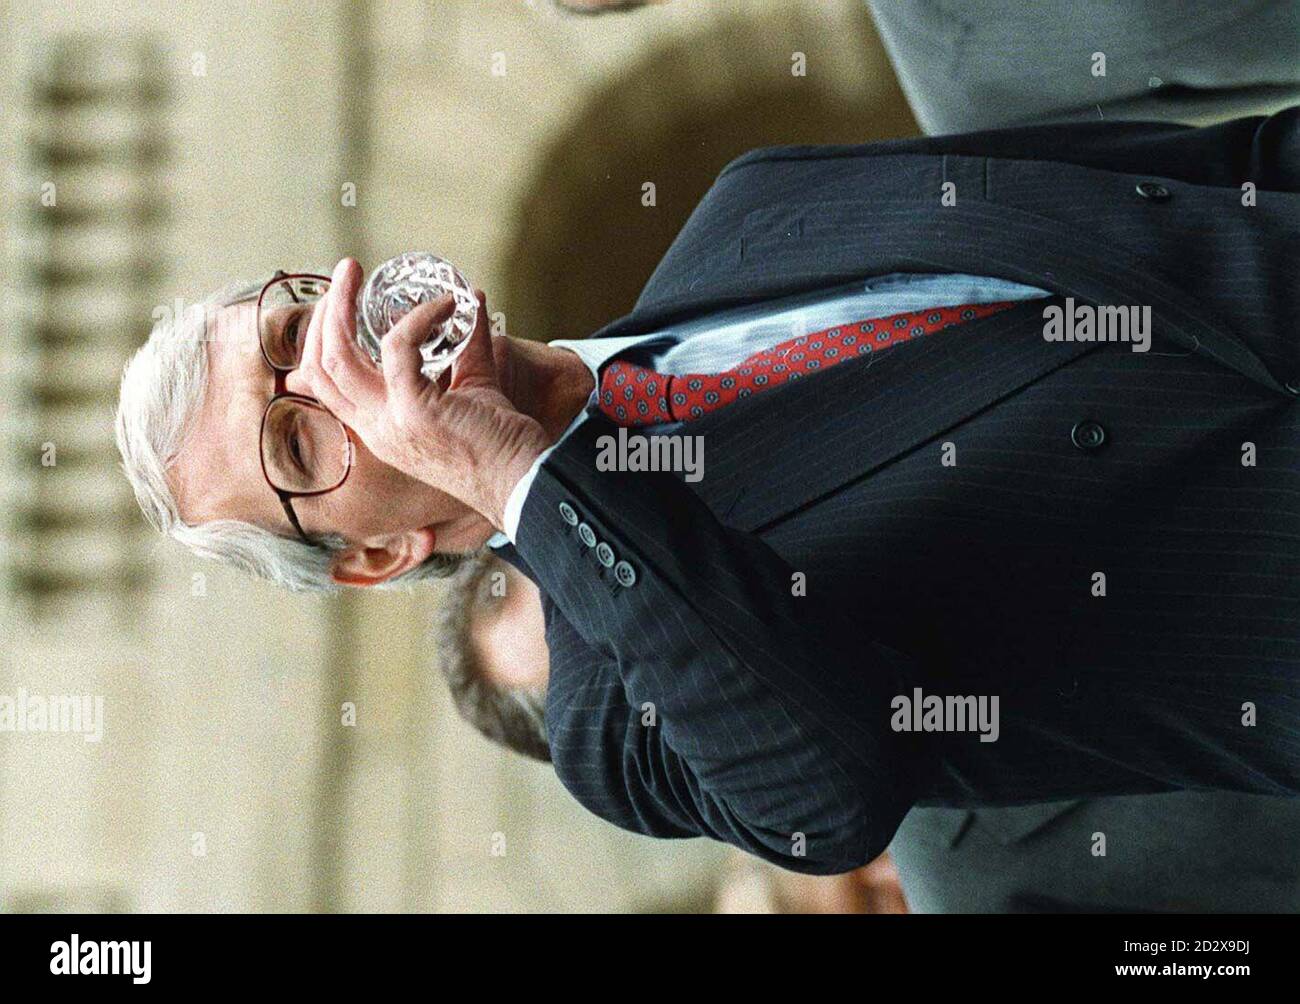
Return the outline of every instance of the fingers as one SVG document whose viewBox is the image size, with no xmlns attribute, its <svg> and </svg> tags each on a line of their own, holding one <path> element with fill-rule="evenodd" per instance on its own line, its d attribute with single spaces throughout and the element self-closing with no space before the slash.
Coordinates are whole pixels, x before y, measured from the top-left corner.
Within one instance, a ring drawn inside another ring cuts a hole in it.
<svg viewBox="0 0 1300 1004">
<path fill-rule="evenodd" d="M 482 290 L 475 290 L 478 306 L 476 325 L 470 336 L 468 344 L 453 364 L 449 389 L 470 386 L 498 386 L 495 362 L 491 344 L 486 297 Z"/>
<path fill-rule="evenodd" d="M 348 426 L 356 429 L 363 414 L 375 414 L 384 407 L 385 391 L 383 378 L 355 338 L 355 306 L 357 294 L 364 272 L 354 258 L 344 258 L 335 266 L 328 295 L 317 305 L 310 320 L 297 374 L 307 385 L 306 389 Z"/>
<path fill-rule="evenodd" d="M 331 316 L 334 304 L 334 297 L 327 294 L 325 298 L 318 302 L 310 319 L 297 370 L 289 376 L 294 379 L 290 386 L 290 390 L 299 390 L 314 396 L 347 425 L 353 426 L 354 410 L 351 403 L 339 390 L 330 376 L 325 372 L 322 362 L 324 331 L 332 322 Z M 305 386 L 294 386 L 298 380 L 304 381 Z"/>
<path fill-rule="evenodd" d="M 423 358 L 420 353 L 420 347 L 440 324 L 446 321 L 454 313 L 454 299 L 449 295 L 431 301 L 419 304 L 399 320 L 381 342 L 381 359 L 384 380 L 389 394 L 399 402 L 409 402 L 434 386 L 421 372 Z"/>
</svg>

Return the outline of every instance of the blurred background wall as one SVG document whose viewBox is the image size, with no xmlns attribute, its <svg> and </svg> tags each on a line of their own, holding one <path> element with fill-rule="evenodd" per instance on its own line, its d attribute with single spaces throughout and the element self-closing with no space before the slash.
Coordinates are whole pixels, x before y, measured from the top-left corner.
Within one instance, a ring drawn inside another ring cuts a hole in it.
<svg viewBox="0 0 1300 1004">
<path fill-rule="evenodd" d="M 623 833 L 584 813 L 544 767 L 501 753 L 459 721 L 429 663 L 428 619 L 439 589 L 398 596 L 295 597 L 224 572 L 149 537 L 117 472 L 110 425 L 121 363 L 155 321 L 225 282 L 357 256 L 367 268 L 401 249 L 431 249 L 453 259 L 482 288 L 508 334 L 533 338 L 584 337 L 628 310 L 663 251 L 722 165 L 745 150 L 770 143 L 856 142 L 917 132 L 861 0 L 684 0 L 631 15 L 565 19 L 524 0 L 392 0 L 370 3 L 0 2 L 0 167 L 4 173 L 0 434 L 6 446 L 0 542 L 0 694 L 103 696 L 104 736 L 0 731 L 0 910 L 649 910 L 710 908 L 725 856 L 704 842 L 657 842 Z"/>
</svg>

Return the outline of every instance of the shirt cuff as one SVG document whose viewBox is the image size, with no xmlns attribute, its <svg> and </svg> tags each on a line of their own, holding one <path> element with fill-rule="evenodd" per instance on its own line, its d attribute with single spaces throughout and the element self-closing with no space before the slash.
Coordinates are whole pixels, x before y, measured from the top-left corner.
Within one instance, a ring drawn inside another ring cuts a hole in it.
<svg viewBox="0 0 1300 1004">
<path fill-rule="evenodd" d="M 541 466 L 554 450 L 560 446 L 587 417 L 590 408 L 594 406 L 598 398 L 597 393 L 594 389 L 585 408 L 579 412 L 557 441 L 539 455 L 525 474 L 518 481 L 508 497 L 503 513 L 503 527 L 504 537 L 512 544 L 517 543 L 518 529 L 527 496 Z M 503 542 L 494 537 L 488 544 L 493 547 L 500 546 Z"/>
<path fill-rule="evenodd" d="M 525 501 L 541 465 L 556 447 L 552 446 L 538 456 L 529 469 L 516 484 L 508 498 L 503 513 L 503 533 L 511 544 L 516 543 L 518 530 Z"/>
</svg>

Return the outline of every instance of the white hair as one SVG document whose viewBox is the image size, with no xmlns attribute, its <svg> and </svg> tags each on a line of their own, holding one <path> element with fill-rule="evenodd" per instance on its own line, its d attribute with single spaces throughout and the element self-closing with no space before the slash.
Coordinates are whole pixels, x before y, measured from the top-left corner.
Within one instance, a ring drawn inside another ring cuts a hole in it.
<svg viewBox="0 0 1300 1004">
<path fill-rule="evenodd" d="M 181 519 L 167 473 L 183 450 L 206 393 L 208 366 L 207 342 L 220 337 L 220 322 L 210 331 L 208 321 L 220 318 L 223 308 L 255 299 L 265 282 L 230 284 L 177 316 L 164 308 L 149 337 L 123 369 L 115 429 L 122 466 L 146 519 L 153 527 L 200 556 L 221 562 L 296 591 L 331 592 L 340 588 L 330 575 L 333 559 L 346 543 L 337 535 L 323 535 L 316 546 L 235 519 L 221 519 L 190 526 Z M 422 580 L 447 577 L 461 562 L 461 556 L 433 555 L 417 567 L 382 584 L 382 588 L 408 586 Z"/>
</svg>

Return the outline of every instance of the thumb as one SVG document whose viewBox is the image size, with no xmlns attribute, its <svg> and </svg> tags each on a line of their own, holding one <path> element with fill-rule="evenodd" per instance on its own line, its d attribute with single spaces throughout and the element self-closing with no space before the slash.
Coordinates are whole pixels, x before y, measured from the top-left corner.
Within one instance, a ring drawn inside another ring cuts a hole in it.
<svg viewBox="0 0 1300 1004">
<path fill-rule="evenodd" d="M 486 386 L 496 388 L 498 384 L 494 355 L 492 351 L 485 294 L 482 290 L 475 290 L 478 307 L 476 323 L 466 346 L 452 366 L 451 378 L 448 389 L 463 387 Z"/>
<path fill-rule="evenodd" d="M 423 359 L 419 347 L 429 336 L 431 331 L 450 316 L 453 306 L 450 296 L 419 304 L 408 312 L 381 340 L 381 364 L 387 389 L 399 400 L 408 401 L 415 399 L 430 382 L 422 374 Z"/>
</svg>

